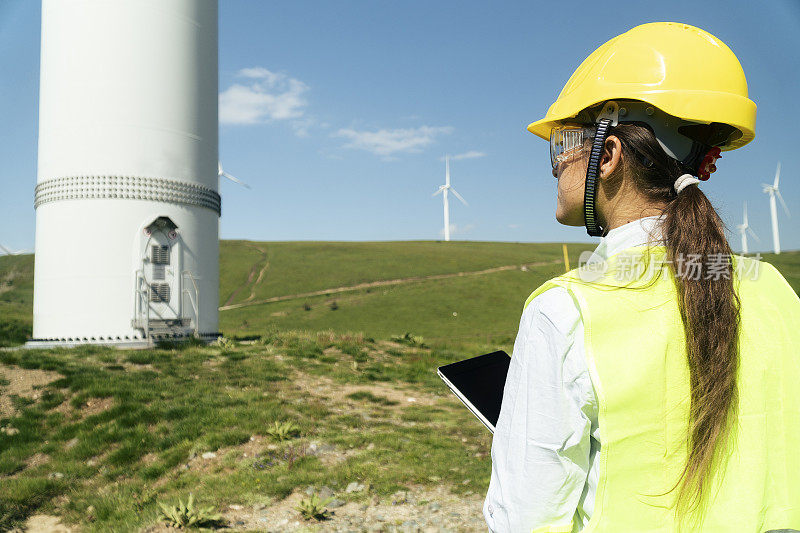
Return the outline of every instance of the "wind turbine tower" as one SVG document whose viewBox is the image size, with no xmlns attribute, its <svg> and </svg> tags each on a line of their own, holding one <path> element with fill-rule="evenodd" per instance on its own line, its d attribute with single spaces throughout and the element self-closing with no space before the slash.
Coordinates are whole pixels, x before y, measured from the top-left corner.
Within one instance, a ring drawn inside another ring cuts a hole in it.
<svg viewBox="0 0 800 533">
<path fill-rule="evenodd" d="M 771 185 L 762 183 L 763 192 L 769 194 L 770 198 L 770 205 L 772 228 L 774 253 L 779 255 L 780 249 L 779 234 L 777 212 L 776 201 L 776 197 L 779 199 L 787 216 L 790 217 L 790 214 L 785 202 L 781 195 L 778 187 L 781 167 L 781 163 L 778 162 L 774 183 Z"/>
<path fill-rule="evenodd" d="M 747 239 L 746 233 L 749 232 L 753 238 L 760 242 L 758 238 L 751 228 L 749 227 L 747 214 L 746 203 L 745 201 L 744 205 L 743 220 L 743 224 L 737 225 L 737 228 L 741 235 L 742 250 L 743 255 L 748 253 Z"/>
<path fill-rule="evenodd" d="M 446 168 L 446 183 L 440 186 L 439 189 L 431 196 L 435 196 L 442 193 L 443 197 L 444 225 L 444 241 L 450 241 L 449 203 L 448 198 L 448 193 L 452 192 L 465 206 L 469 206 L 466 201 L 450 184 L 449 154 L 445 156 Z"/>
<path fill-rule="evenodd" d="M 33 347 L 96 344 L 136 347 L 152 346 L 158 339 L 199 337 L 210 341 L 218 336 L 220 177 L 218 144 L 218 0 L 79 0 L 42 0 L 38 164 L 34 203 L 36 211 L 33 334 L 27 345 Z"/>
</svg>

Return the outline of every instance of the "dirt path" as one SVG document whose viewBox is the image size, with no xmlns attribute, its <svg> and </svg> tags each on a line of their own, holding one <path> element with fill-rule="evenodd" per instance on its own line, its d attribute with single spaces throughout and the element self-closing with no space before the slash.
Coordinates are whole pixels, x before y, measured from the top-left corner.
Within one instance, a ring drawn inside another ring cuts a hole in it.
<svg viewBox="0 0 800 533">
<path fill-rule="evenodd" d="M 528 263 L 520 265 L 507 265 L 478 271 L 462 272 L 424 276 L 419 276 L 362 283 L 350 286 L 345 286 L 320 290 L 311 292 L 277 296 L 262 300 L 233 304 L 229 303 L 233 296 L 223 306 L 219 307 L 219 311 L 234 309 L 256 305 L 271 303 L 295 299 L 361 290 L 368 288 L 397 285 L 424 281 L 446 279 L 460 277 L 481 275 L 505 271 L 562 263 L 561 259 L 551 261 Z"/>
<path fill-rule="evenodd" d="M 264 266 L 259 273 L 258 277 L 255 282 L 251 287 L 251 292 L 246 301 L 252 301 L 255 297 L 255 289 L 257 285 L 261 282 L 266 272 L 270 265 L 269 260 L 267 259 Z M 266 258 L 266 253 L 265 256 Z"/>
<path fill-rule="evenodd" d="M 246 245 L 257 250 L 262 254 L 262 257 L 255 262 L 251 268 L 247 280 L 233 291 L 233 292 L 226 301 L 224 307 L 230 306 L 238 294 L 249 285 L 252 283 L 250 294 L 246 300 L 247 301 L 252 300 L 255 296 L 255 286 L 259 284 L 263 278 L 265 272 L 269 266 L 269 262 L 267 258 L 267 253 L 263 248 L 248 244 Z M 266 263 L 265 264 L 256 277 L 256 273 L 262 261 Z M 254 284 L 253 281 L 255 277 L 256 279 Z"/>
</svg>

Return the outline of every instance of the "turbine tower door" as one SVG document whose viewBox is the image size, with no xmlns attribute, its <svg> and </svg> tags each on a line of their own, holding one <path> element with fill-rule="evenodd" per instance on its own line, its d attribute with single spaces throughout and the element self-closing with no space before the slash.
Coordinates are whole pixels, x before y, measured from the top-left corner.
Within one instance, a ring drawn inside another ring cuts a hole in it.
<svg viewBox="0 0 800 533">
<path fill-rule="evenodd" d="M 139 262 L 136 278 L 136 308 L 133 323 L 134 327 L 141 330 L 146 338 L 181 336 L 185 335 L 190 324 L 190 319 L 181 317 L 182 288 L 181 283 L 181 241 L 177 231 L 177 227 L 169 217 L 160 216 L 143 228 L 139 249 Z"/>
</svg>

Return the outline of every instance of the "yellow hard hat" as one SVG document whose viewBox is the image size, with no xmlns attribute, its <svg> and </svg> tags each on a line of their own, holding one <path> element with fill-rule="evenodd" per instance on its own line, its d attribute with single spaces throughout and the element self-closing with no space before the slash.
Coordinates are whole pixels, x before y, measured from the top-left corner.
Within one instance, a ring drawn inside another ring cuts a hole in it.
<svg viewBox="0 0 800 533">
<path fill-rule="evenodd" d="M 606 101 L 626 99 L 646 102 L 675 117 L 702 124 L 721 123 L 735 128 L 732 134 L 719 145 L 722 150 L 731 150 L 745 145 L 755 137 L 756 104 L 748 98 L 747 82 L 739 61 L 727 45 L 706 31 L 686 24 L 667 22 L 659 22 L 640 25 L 608 41 L 586 58 L 570 78 L 544 118 L 530 124 L 527 129 L 541 138 L 549 139 L 551 129 L 567 119 L 575 118 L 583 110 Z"/>
</svg>

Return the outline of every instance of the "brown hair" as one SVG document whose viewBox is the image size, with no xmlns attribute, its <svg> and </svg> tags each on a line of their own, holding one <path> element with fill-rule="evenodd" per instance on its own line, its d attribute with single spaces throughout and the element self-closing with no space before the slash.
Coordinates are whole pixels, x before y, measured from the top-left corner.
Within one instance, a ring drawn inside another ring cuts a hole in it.
<svg viewBox="0 0 800 533">
<path fill-rule="evenodd" d="M 731 261 L 732 251 L 725 235 L 725 226 L 709 200 L 696 185 L 690 185 L 677 194 L 674 188 L 676 177 L 692 171 L 665 153 L 649 127 L 633 124 L 619 124 L 609 132 L 621 141 L 623 156 L 622 171 L 611 179 L 620 179 L 623 174 L 629 175 L 638 189 L 653 202 L 665 203 L 662 239 L 676 284 L 679 307 L 685 333 L 685 344 L 690 376 L 690 416 L 687 437 L 689 449 L 686 465 L 670 492 L 680 485 L 675 512 L 681 517 L 694 510 L 705 498 L 718 465 L 732 431 L 732 425 L 736 418 L 738 400 L 736 378 L 738 363 L 739 299 L 735 289 Z M 687 263 L 692 260 L 693 276 L 687 276 Z M 714 272 L 708 272 L 711 262 L 715 267 Z"/>
</svg>

